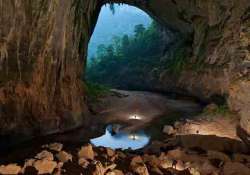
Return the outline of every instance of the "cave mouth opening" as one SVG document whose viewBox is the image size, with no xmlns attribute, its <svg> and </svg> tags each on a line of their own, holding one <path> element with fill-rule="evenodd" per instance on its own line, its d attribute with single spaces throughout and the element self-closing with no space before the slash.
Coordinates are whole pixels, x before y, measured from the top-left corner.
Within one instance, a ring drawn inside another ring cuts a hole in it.
<svg viewBox="0 0 250 175">
<path fill-rule="evenodd" d="M 146 128 L 146 123 L 158 121 L 158 114 L 163 115 L 165 111 L 157 109 L 157 105 L 153 104 L 149 101 L 155 102 L 157 104 L 164 105 L 165 97 L 156 95 L 156 100 L 154 95 L 144 91 L 155 91 L 157 83 L 159 83 L 160 73 L 166 68 L 168 60 L 166 58 L 172 55 L 171 50 L 177 46 L 176 41 L 176 34 L 168 29 L 152 18 L 145 12 L 136 7 L 124 4 L 122 5 L 116 4 L 108 5 L 102 7 L 98 20 L 88 46 L 88 54 L 85 78 L 88 89 L 88 95 L 89 105 L 91 109 L 95 110 L 96 99 L 107 92 L 114 91 L 113 89 L 118 89 L 113 96 L 128 97 L 122 102 L 126 107 L 118 106 L 123 98 L 112 99 L 110 109 L 117 111 L 114 113 L 105 114 L 106 120 L 109 121 L 105 133 L 100 137 L 89 140 L 95 145 L 108 146 L 113 148 L 132 149 L 142 148 L 148 144 L 154 131 L 151 132 L 152 128 Z M 112 128 L 117 126 L 117 121 L 121 122 L 121 128 L 115 132 L 110 132 L 108 128 Z M 103 101 L 109 101 L 109 95 Z M 128 129 L 130 126 L 134 128 L 133 130 Z M 158 129 L 154 129 L 159 133 Z"/>
<path fill-rule="evenodd" d="M 97 85 L 103 85 L 112 88 L 130 90 L 147 90 L 154 91 L 154 87 L 159 81 L 160 74 L 166 64 L 166 60 L 162 59 L 169 46 L 175 42 L 175 34 L 167 29 L 150 17 L 147 13 L 140 9 L 131 5 L 114 3 L 103 5 L 94 31 L 88 45 L 88 49 L 87 66 L 85 76 L 87 83 L 90 88 L 94 88 Z"/>
<path fill-rule="evenodd" d="M 179 91 L 174 85 L 170 90 L 164 87 L 164 83 L 173 84 L 185 70 L 191 70 L 202 69 L 201 63 L 206 51 L 200 51 L 196 54 L 192 47 L 195 45 L 194 35 L 188 34 L 184 34 L 172 28 L 167 23 L 160 23 L 156 20 L 151 18 L 143 11 L 133 6 L 113 4 L 112 6 L 103 6 L 96 26 L 88 47 L 88 56 L 85 77 L 89 91 L 87 95 L 96 98 L 111 89 L 127 90 L 126 94 L 120 94 L 121 91 L 115 91 L 115 95 L 119 94 L 119 98 L 125 96 L 134 96 L 134 98 L 128 97 L 132 100 L 120 101 L 112 98 L 110 109 L 117 112 L 116 114 L 112 113 L 107 116 L 108 124 L 115 125 L 117 120 L 124 122 L 130 122 L 129 115 L 134 114 L 143 116 L 147 119 L 139 121 L 141 123 L 150 123 L 155 127 L 143 128 L 151 139 L 158 139 L 157 137 L 162 135 L 162 130 L 163 126 L 168 125 L 174 126 L 176 121 L 185 121 L 203 112 L 203 108 L 207 105 L 207 101 L 191 96 L 187 97 L 188 91 Z M 173 97 L 175 101 L 167 107 L 165 99 L 160 97 L 152 98 L 151 94 L 134 94 L 134 90 L 139 91 L 167 92 L 166 98 Z M 115 145 L 121 141 L 118 133 L 113 136 L 110 132 L 106 132 L 101 138 L 95 138 L 97 145 L 105 144 L 107 138 L 112 140 Z M 220 135 L 220 131 L 211 132 L 200 127 L 193 126 L 188 128 L 189 134 L 208 135 Z M 215 112 L 228 110 L 224 105 L 225 101 L 223 98 L 214 98 L 213 101 L 219 105 L 215 107 Z M 156 116 L 152 111 L 157 111 L 159 106 L 170 111 L 160 111 L 160 115 Z M 136 20 L 142 15 L 143 21 Z M 125 111 L 123 106 L 119 106 L 120 102 L 126 107 Z M 185 103 L 178 103 L 184 99 Z M 133 126 L 137 123 L 133 119 Z M 125 138 L 129 138 L 130 132 Z M 90 104 L 92 110 L 94 105 Z M 200 61 L 195 62 L 195 58 Z"/>
</svg>

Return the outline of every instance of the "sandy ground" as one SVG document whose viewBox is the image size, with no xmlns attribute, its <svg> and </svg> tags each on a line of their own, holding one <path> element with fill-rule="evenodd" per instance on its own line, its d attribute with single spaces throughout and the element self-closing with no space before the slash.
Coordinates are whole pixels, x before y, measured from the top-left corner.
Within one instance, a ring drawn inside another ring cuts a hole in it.
<svg viewBox="0 0 250 175">
<path fill-rule="evenodd" d="M 175 112 L 179 112 L 183 117 L 181 118 L 189 118 L 189 119 L 182 121 L 181 124 L 177 130 L 177 134 L 180 135 L 198 134 L 201 135 L 214 135 L 220 137 L 224 137 L 233 139 L 240 140 L 236 133 L 237 117 L 232 115 L 225 116 L 218 114 L 209 114 L 201 113 L 202 107 L 197 103 L 191 100 L 170 99 L 170 98 L 161 94 L 154 93 L 148 92 L 136 91 L 132 91 L 112 90 L 113 94 L 101 99 L 98 104 L 98 108 L 97 112 L 99 117 L 103 118 L 106 123 L 124 122 L 130 124 L 126 129 L 131 130 L 141 128 L 148 124 L 158 117 L 167 117 L 171 115 Z"/>
<path fill-rule="evenodd" d="M 218 116 L 208 120 L 203 118 L 205 116 L 201 116 L 201 119 L 193 120 L 194 121 L 189 121 L 182 125 L 178 131 L 178 134 L 183 135 L 191 134 L 210 135 L 215 135 L 219 137 L 223 137 L 239 140 L 241 139 L 236 135 L 236 129 L 237 123 L 236 119 L 232 118 L 226 118 L 223 116 Z"/>
<path fill-rule="evenodd" d="M 174 112 L 179 112 L 182 116 L 189 115 L 196 113 L 201 110 L 201 106 L 193 101 L 187 100 L 174 100 L 160 94 L 148 92 L 134 91 L 111 90 L 115 93 L 114 94 L 104 98 L 100 100 L 100 105 L 98 111 L 98 116 L 102 117 L 106 123 L 122 122 L 129 123 L 132 121 L 133 128 L 140 127 L 150 122 L 156 118 L 162 116 L 166 117 Z"/>
</svg>

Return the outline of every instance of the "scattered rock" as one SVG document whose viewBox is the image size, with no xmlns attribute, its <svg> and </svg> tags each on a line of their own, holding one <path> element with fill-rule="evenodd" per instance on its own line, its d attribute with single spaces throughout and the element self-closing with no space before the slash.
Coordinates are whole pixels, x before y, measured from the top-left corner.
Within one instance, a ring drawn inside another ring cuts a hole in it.
<svg viewBox="0 0 250 175">
<path fill-rule="evenodd" d="M 173 166 L 173 161 L 169 159 L 164 159 L 166 160 L 162 160 L 160 163 L 160 167 L 164 169 L 172 168 Z"/>
<path fill-rule="evenodd" d="M 147 168 L 145 164 L 137 164 L 137 165 L 133 167 L 133 171 L 139 175 L 149 175 L 148 169 Z"/>
<path fill-rule="evenodd" d="M 52 160 L 50 161 L 54 160 L 54 157 L 52 153 L 47 151 L 48 150 L 45 150 L 41 152 L 36 155 L 35 158 L 37 159 L 44 160 L 42 159 L 48 160 Z"/>
<path fill-rule="evenodd" d="M 124 173 L 120 170 L 115 170 L 111 171 L 105 174 L 108 175 L 124 175 Z"/>
<path fill-rule="evenodd" d="M 118 155 L 116 153 L 114 156 L 110 158 L 110 161 L 114 162 L 118 157 Z"/>
<path fill-rule="evenodd" d="M 115 172 L 111 171 L 113 172 L 109 172 L 105 174 L 107 175 L 115 175 Z"/>
<path fill-rule="evenodd" d="M 95 169 L 93 173 L 91 174 L 96 175 L 104 175 L 106 171 L 101 162 L 97 161 L 95 165 Z"/>
<path fill-rule="evenodd" d="M 60 151 L 56 156 L 58 159 L 60 161 L 64 163 L 70 161 L 72 161 L 72 157 L 73 159 L 72 155 L 64 151 Z"/>
<path fill-rule="evenodd" d="M 249 175 L 250 173 L 250 169 L 244 165 L 240 163 L 236 162 L 226 162 L 226 163 L 223 168 L 223 174 L 228 175 Z"/>
<path fill-rule="evenodd" d="M 38 174 L 51 174 L 57 166 L 57 163 L 54 161 L 44 159 L 42 160 L 37 160 L 34 164 L 34 166 L 38 172 Z"/>
<path fill-rule="evenodd" d="M 46 147 L 49 149 L 53 151 L 61 152 L 60 151 L 62 150 L 63 146 L 63 144 L 59 143 L 53 143 L 51 144 L 50 144 Z"/>
<path fill-rule="evenodd" d="M 111 170 L 115 169 L 117 165 L 116 164 L 112 164 L 105 167 L 105 172 L 109 170 Z"/>
<path fill-rule="evenodd" d="M 169 125 L 165 125 L 163 129 L 163 133 L 167 134 L 168 135 L 172 135 L 176 133 L 175 129 L 171 126 Z"/>
<path fill-rule="evenodd" d="M 21 167 L 16 164 L 11 164 L 7 165 L 1 165 L 0 168 L 0 174 L 7 175 L 15 175 L 20 173 L 21 171 Z"/>
<path fill-rule="evenodd" d="M 56 160 L 61 161 L 57 164 L 52 153 L 46 150 L 43 151 L 37 154 L 34 159 L 28 159 L 26 160 L 22 169 L 15 164 L 4 166 L 0 166 L 0 174 L 49 174 L 53 173 L 55 175 L 68 174 L 72 169 L 72 172 L 89 172 L 94 175 L 125 175 L 122 171 L 115 169 L 121 167 L 126 168 L 132 172 L 125 172 L 126 175 L 134 175 L 132 174 L 142 175 L 157 174 L 162 175 L 170 173 L 174 174 L 178 174 L 207 175 L 205 174 L 217 175 L 221 173 L 227 175 L 250 175 L 250 156 L 242 154 L 233 154 L 232 159 L 229 156 L 222 152 L 209 150 L 200 152 L 198 148 L 193 148 L 171 147 L 165 150 L 160 149 L 160 157 L 150 151 L 144 152 L 135 151 L 131 152 L 116 151 L 109 148 L 96 148 L 98 155 L 96 157 L 91 144 L 81 147 L 78 153 L 78 165 L 73 159 L 73 155 L 65 151 L 59 151 L 56 155 Z M 106 159 L 102 159 L 104 155 Z M 119 163 L 118 166 L 114 163 Z"/>
<path fill-rule="evenodd" d="M 136 156 L 132 158 L 130 165 L 133 166 L 134 166 L 138 164 L 144 163 L 142 158 L 140 157 L 142 156 Z"/>
<path fill-rule="evenodd" d="M 125 159 L 127 157 L 126 154 L 122 153 L 124 152 L 119 151 L 117 152 L 118 156 L 119 157 L 123 159 Z"/>
<path fill-rule="evenodd" d="M 81 158 L 78 160 L 78 164 L 84 168 L 87 168 L 89 164 L 89 163 L 85 158 Z"/>
<path fill-rule="evenodd" d="M 149 175 L 146 165 L 145 165 L 141 156 L 136 156 L 134 157 L 133 157 L 130 163 L 130 165 L 133 171 L 138 174 L 141 175 Z"/>
<path fill-rule="evenodd" d="M 173 160 L 169 159 L 169 158 L 165 153 L 161 153 L 161 155 L 159 157 L 160 162 L 159 167 L 165 169 L 172 168 L 173 164 Z"/>
<path fill-rule="evenodd" d="M 147 154 L 143 156 L 143 158 L 144 162 L 145 162 L 152 166 L 152 167 L 156 167 L 160 164 L 160 160 L 154 155 L 147 155 Z"/>
<path fill-rule="evenodd" d="M 179 171 L 183 171 L 185 169 L 185 165 L 184 164 L 181 160 L 177 160 L 175 165 L 173 165 L 175 169 L 177 169 Z"/>
<path fill-rule="evenodd" d="M 107 155 L 110 157 L 112 157 L 116 154 L 115 151 L 110 148 L 106 148 Z"/>
<path fill-rule="evenodd" d="M 189 167 L 189 171 L 191 175 L 201 175 L 201 173 L 195 168 L 191 167 L 190 169 Z"/>
<path fill-rule="evenodd" d="M 86 146 L 81 147 L 81 149 L 78 153 L 78 157 L 80 158 L 91 159 L 89 160 L 94 160 L 94 152 L 91 144 L 89 144 Z"/>
</svg>

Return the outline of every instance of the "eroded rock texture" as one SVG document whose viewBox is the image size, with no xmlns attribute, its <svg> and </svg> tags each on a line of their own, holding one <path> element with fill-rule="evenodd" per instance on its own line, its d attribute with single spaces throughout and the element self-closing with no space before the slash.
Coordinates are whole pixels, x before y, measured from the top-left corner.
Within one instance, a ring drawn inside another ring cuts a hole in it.
<svg viewBox="0 0 250 175">
<path fill-rule="evenodd" d="M 81 8 L 71 0 L 38 0 L 34 1 L 24 0 L 0 0 L 0 61 L 1 65 L 0 74 L 0 107 L 1 111 L 0 116 L 0 130 L 1 134 L 16 134 L 14 133 L 34 135 L 69 129 L 81 125 L 87 110 L 84 101 L 84 88 L 81 79 L 81 74 L 83 70 L 86 55 L 85 51 L 90 34 L 90 19 L 94 9 L 83 1 Z"/>
<path fill-rule="evenodd" d="M 0 134 L 26 133 L 30 135 L 47 133 L 72 128 L 83 123 L 87 115 L 87 110 L 84 99 L 84 85 L 81 81 L 81 75 L 83 75 L 86 56 L 87 44 L 92 32 L 102 5 L 109 2 L 127 3 L 138 7 L 146 11 L 163 25 L 179 33 L 182 37 L 192 39 L 192 55 L 189 60 L 191 64 L 204 63 L 200 71 L 189 69 L 185 70 L 177 77 L 168 75 L 166 71 L 161 73 L 161 87 L 166 90 L 172 89 L 181 90 L 201 98 L 208 98 L 214 95 L 222 95 L 226 97 L 231 108 L 239 113 L 241 120 L 241 126 L 250 133 L 250 98 L 249 94 L 250 86 L 249 74 L 250 60 L 249 46 L 250 38 L 250 22 L 249 18 L 250 0 L 147 0 L 110 0 L 106 1 L 98 0 L 38 0 L 34 1 L 28 0 L 0 0 L 0 102 Z"/>
</svg>

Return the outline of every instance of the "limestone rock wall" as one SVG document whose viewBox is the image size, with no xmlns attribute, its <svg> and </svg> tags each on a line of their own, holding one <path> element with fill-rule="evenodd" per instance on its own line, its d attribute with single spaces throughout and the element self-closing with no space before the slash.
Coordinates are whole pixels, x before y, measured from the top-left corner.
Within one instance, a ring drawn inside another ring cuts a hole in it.
<svg viewBox="0 0 250 175">
<path fill-rule="evenodd" d="M 76 127 L 82 124 L 86 118 L 84 118 L 88 112 L 85 102 L 84 85 L 81 78 L 85 62 L 87 44 L 93 27 L 89 19 L 96 17 L 94 13 L 96 1 L 79 2 L 76 0 L 0 0 L 0 135 L 20 135 L 24 134 L 29 136 L 45 134 L 62 131 Z"/>
<path fill-rule="evenodd" d="M 84 84 L 81 80 L 84 70 L 86 58 L 87 44 L 95 25 L 101 6 L 108 2 L 126 3 L 139 7 L 148 13 L 163 25 L 192 41 L 192 55 L 190 59 L 191 64 L 203 63 L 203 67 L 199 71 L 187 69 L 182 72 L 180 76 L 169 76 L 166 71 L 161 73 L 161 88 L 166 89 L 183 90 L 187 93 L 204 98 L 217 94 L 226 96 L 231 108 L 239 113 L 241 118 L 241 126 L 250 133 L 250 127 L 249 66 L 250 57 L 249 50 L 249 14 L 250 0 L 244 0 L 123 0 L 0 0 L 0 134 L 16 134 L 38 135 L 53 132 L 64 131 L 87 122 L 88 111 L 86 107 L 85 100 Z"/>
<path fill-rule="evenodd" d="M 231 109 L 239 114 L 241 122 L 240 121 L 241 126 L 250 133 L 250 117 L 249 112 L 250 100 L 249 96 L 250 88 L 250 63 L 249 59 L 250 49 L 250 37 L 249 33 L 250 29 L 250 1 L 241 0 L 239 1 L 220 1 L 213 0 L 209 1 L 186 1 L 182 6 L 181 3 L 185 1 L 176 1 L 184 11 L 185 16 L 190 18 L 185 18 L 192 23 L 194 35 L 193 38 L 193 53 L 190 59 L 190 64 L 196 65 L 200 70 L 188 69 L 183 71 L 180 76 L 169 76 L 167 71 L 161 73 L 161 81 L 163 84 L 163 88 L 185 92 L 198 97 L 202 99 L 206 99 L 216 95 L 221 95 L 225 97 Z M 186 9 L 184 7 L 192 7 Z"/>
</svg>

